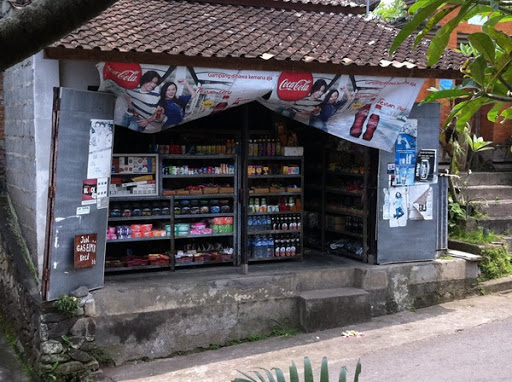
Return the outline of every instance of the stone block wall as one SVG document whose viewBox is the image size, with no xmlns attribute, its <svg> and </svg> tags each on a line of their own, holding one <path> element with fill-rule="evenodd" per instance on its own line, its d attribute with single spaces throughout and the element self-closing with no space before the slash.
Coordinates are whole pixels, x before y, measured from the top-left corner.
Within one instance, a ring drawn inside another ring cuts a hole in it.
<svg viewBox="0 0 512 382">
<path fill-rule="evenodd" d="M 99 365 L 94 355 L 100 354 L 95 341 L 96 322 L 92 317 L 95 313 L 95 303 L 87 288 L 80 288 L 73 293 L 79 304 L 78 312 L 72 316 L 58 310 L 55 302 L 41 302 L 41 287 L 38 283 L 36 273 L 20 237 L 20 231 L 8 197 L 0 194 L 0 302 L 0 315 L 1 329 L 15 339 L 15 350 L 33 373 L 35 381 L 45 374 L 53 378 L 45 380 L 65 380 L 65 376 L 74 375 L 89 375 L 99 369 Z"/>
<path fill-rule="evenodd" d="M 6 187 L 11 197 L 12 203 L 17 214 L 22 231 L 34 263 L 37 264 L 36 200 L 37 191 L 36 184 L 36 167 L 34 121 L 34 88 L 33 57 L 21 63 L 10 68 L 4 73 L 3 83 L 5 114 L 5 169 Z"/>
</svg>

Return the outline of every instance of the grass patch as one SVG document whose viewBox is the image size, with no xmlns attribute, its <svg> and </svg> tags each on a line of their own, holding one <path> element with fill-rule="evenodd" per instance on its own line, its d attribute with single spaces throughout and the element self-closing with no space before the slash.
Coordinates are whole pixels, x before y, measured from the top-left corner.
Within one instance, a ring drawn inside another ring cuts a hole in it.
<svg viewBox="0 0 512 382">
<path fill-rule="evenodd" d="M 501 241 L 502 237 L 490 231 L 487 235 L 484 235 L 483 230 L 467 231 L 458 227 L 452 230 L 449 235 L 451 239 L 457 240 L 473 244 L 489 244 L 493 242 Z"/>
<path fill-rule="evenodd" d="M 510 256 L 507 246 L 501 246 L 501 247 L 483 250 L 481 254 L 486 260 L 479 262 L 479 266 L 481 271 L 481 275 L 478 281 L 485 281 L 489 280 L 503 277 L 512 274 L 512 265 Z"/>
</svg>

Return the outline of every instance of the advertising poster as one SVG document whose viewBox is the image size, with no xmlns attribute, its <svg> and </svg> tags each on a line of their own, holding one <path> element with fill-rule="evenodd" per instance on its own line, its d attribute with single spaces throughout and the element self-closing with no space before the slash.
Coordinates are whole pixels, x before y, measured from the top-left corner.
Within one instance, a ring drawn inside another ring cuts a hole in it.
<svg viewBox="0 0 512 382">
<path fill-rule="evenodd" d="M 153 133 L 168 129 L 180 124 L 256 100 L 275 112 L 331 134 L 366 146 L 391 151 L 398 135 L 405 123 L 423 83 L 422 79 L 338 75 L 286 72 L 270 72 L 149 65 L 108 62 L 97 64 L 101 82 L 99 90 L 112 92 L 117 95 L 114 123 L 142 133 Z"/>
<path fill-rule="evenodd" d="M 84 181 L 83 179 L 82 198 L 82 205 L 96 204 L 97 196 L 97 179 L 85 179 Z"/>
<path fill-rule="evenodd" d="M 102 120 L 92 119 L 91 121 L 89 139 L 89 149 L 87 173 L 88 179 L 92 179 L 106 177 L 110 177 L 112 151 L 113 129 L 113 120 Z"/>
<path fill-rule="evenodd" d="M 408 206 L 410 220 L 433 220 L 433 195 L 432 188 L 427 184 L 422 184 L 409 187 L 408 192 L 409 190 L 408 200 L 409 198 L 409 208 Z"/>
<path fill-rule="evenodd" d="M 416 163 L 415 181 L 421 183 L 435 183 L 434 173 L 436 169 L 437 157 L 435 149 L 423 149 L 418 152 Z"/>
<path fill-rule="evenodd" d="M 389 194 L 389 203 L 387 207 L 389 211 L 387 216 L 389 217 L 390 227 L 403 227 L 407 225 L 408 215 L 408 198 L 407 187 L 393 187 L 388 190 Z"/>
<path fill-rule="evenodd" d="M 399 134 L 395 146 L 395 165 L 392 183 L 393 186 L 405 186 L 414 185 L 416 157 L 416 142 L 417 120 L 408 120 Z"/>
</svg>

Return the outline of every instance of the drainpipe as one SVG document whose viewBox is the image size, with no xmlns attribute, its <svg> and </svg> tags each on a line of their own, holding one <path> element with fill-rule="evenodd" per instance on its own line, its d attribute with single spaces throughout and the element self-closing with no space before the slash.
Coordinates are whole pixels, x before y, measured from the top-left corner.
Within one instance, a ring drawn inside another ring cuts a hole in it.
<svg viewBox="0 0 512 382">
<path fill-rule="evenodd" d="M 366 19 L 369 19 L 369 8 L 370 0 L 366 0 Z"/>
</svg>

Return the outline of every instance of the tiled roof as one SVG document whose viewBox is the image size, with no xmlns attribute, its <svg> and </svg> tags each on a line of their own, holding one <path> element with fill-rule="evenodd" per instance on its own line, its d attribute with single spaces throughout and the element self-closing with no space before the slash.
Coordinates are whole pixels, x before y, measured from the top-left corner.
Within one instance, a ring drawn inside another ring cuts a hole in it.
<svg viewBox="0 0 512 382">
<path fill-rule="evenodd" d="M 426 69 L 427 42 L 412 50 L 412 39 L 401 46 L 392 57 L 388 58 L 388 50 L 398 30 L 386 24 L 356 16 L 343 14 L 200 2 L 173 0 L 119 0 L 107 10 L 51 46 L 46 52 L 49 57 L 136 62 L 178 65 L 234 67 L 261 70 L 304 70 L 315 72 L 394 75 L 398 74 L 422 77 L 453 77 L 458 75 L 458 69 L 465 61 L 464 56 L 448 50 L 432 69 Z"/>
</svg>

